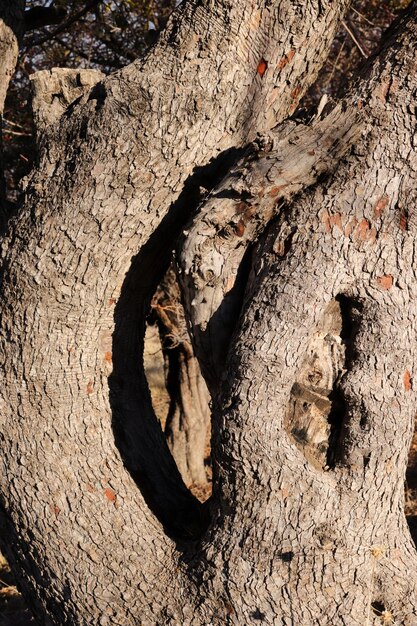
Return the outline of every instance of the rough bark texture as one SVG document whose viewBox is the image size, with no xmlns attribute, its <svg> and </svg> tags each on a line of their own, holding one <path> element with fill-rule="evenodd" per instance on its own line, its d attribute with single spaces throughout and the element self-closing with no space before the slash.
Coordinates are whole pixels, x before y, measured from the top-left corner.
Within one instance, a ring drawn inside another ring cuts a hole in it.
<svg viewBox="0 0 417 626">
<path fill-rule="evenodd" d="M 279 125 L 270 133 L 260 138 L 248 148 L 247 153 L 212 192 L 190 225 L 186 228 L 178 246 L 184 297 L 198 356 L 206 379 L 213 394 L 218 391 L 227 351 L 240 310 L 250 262 L 250 245 L 262 232 L 269 221 L 282 210 L 284 203 L 303 189 L 335 169 L 360 133 L 361 112 L 355 107 L 339 104 L 325 119 L 311 126 L 306 126 L 289 121 Z M 292 238 L 292 231 L 288 230 L 276 246 L 276 252 L 284 257 Z"/>
<path fill-rule="evenodd" d="M 59 120 L 68 107 L 76 101 L 80 102 L 90 89 L 106 76 L 99 70 L 81 69 L 52 68 L 54 69 L 40 71 L 30 76 L 32 91 L 32 106 L 34 121 L 40 141 L 48 126 Z"/>
<path fill-rule="evenodd" d="M 416 553 L 407 528 L 404 513 L 404 479 L 415 411 L 414 371 L 416 366 L 414 331 L 416 284 L 414 209 L 417 165 L 413 111 L 415 106 L 417 11 L 415 3 L 396 33 L 356 90 L 355 106 L 366 110 L 360 141 L 332 178 L 284 209 L 256 250 L 242 317 L 230 357 L 222 406 L 214 423 L 215 484 L 227 485 L 219 491 L 224 551 L 221 555 L 210 547 L 204 552 L 217 572 L 226 567 L 230 604 L 242 623 L 261 615 L 267 624 L 417 624 Z M 342 351 L 333 325 L 327 339 L 340 351 L 333 363 L 333 405 L 327 438 L 315 441 L 314 418 L 319 429 L 324 417 L 293 408 L 294 387 L 303 379 L 326 379 L 326 359 L 310 360 L 311 346 L 329 311 L 340 303 Z M 317 443 L 315 455 L 327 452 L 326 465 L 310 457 Z M 292 233 L 290 245 L 282 252 L 288 231 Z M 242 579 L 246 609 L 242 610 Z M 304 429 L 302 445 L 298 433 Z"/>
<path fill-rule="evenodd" d="M 0 72 L 0 112 L 3 113 L 5 99 L 9 83 L 14 71 L 17 59 L 19 43 L 20 38 L 23 33 L 23 15 L 25 4 L 24 0 L 17 0 L 12 3 L 5 0 L 0 1 L 0 57 L 2 61 Z"/>
<path fill-rule="evenodd" d="M 1 387 L 1 537 L 7 533 L 7 554 L 20 573 L 20 582 L 41 624 L 95 625 L 212 624 L 379 624 L 383 610 L 401 624 L 417 623 L 415 584 L 409 574 L 417 565 L 403 512 L 403 483 L 413 412 L 415 251 L 413 209 L 416 169 L 414 146 L 416 6 L 400 25 L 392 48 L 380 56 L 357 89 L 355 109 L 367 107 L 361 136 L 334 176 L 283 209 L 255 250 L 240 322 L 231 347 L 222 398 L 217 397 L 214 430 L 215 488 L 211 526 L 199 544 L 190 540 L 204 527 L 207 506 L 199 507 L 184 486 L 154 416 L 140 358 L 148 302 L 166 265 L 175 236 L 197 205 L 202 183 L 210 188 L 241 153 L 239 148 L 287 117 L 322 62 L 344 2 L 279 2 L 189 1 L 174 15 L 156 47 L 146 58 L 105 79 L 49 126 L 43 139 L 38 168 L 28 183 L 25 207 L 11 225 L 2 250 Z M 337 360 L 332 358 L 325 388 L 313 384 L 322 360 L 313 363 L 311 384 L 327 392 L 330 380 L 345 409 L 333 414 L 321 440 L 313 440 L 314 414 L 304 418 L 293 406 L 294 386 L 309 377 L 311 345 L 335 301 L 340 304 L 342 329 L 331 326 L 333 347 L 346 343 Z M 294 436 L 308 421 L 304 438 L 310 450 Z"/>
<path fill-rule="evenodd" d="M 319 68 L 345 2 L 268 5 L 258 0 L 188 2 L 176 12 L 150 55 L 95 85 L 87 101 L 76 104 L 51 126 L 43 140 L 38 168 L 27 186 L 26 203 L 3 242 L 1 423 L 2 441 L 1 499 L 9 559 L 21 574 L 19 580 L 40 622 L 120 624 L 190 623 L 203 589 L 190 577 L 174 542 L 166 536 L 158 518 L 171 533 L 193 536 L 199 526 L 199 509 L 182 482 L 152 411 L 140 356 L 147 303 L 166 265 L 170 241 L 198 197 L 200 183 L 211 184 L 203 175 L 228 161 L 224 154 L 288 115 Z M 211 610 L 221 621 L 228 612 L 224 604 L 213 597 Z"/>
</svg>

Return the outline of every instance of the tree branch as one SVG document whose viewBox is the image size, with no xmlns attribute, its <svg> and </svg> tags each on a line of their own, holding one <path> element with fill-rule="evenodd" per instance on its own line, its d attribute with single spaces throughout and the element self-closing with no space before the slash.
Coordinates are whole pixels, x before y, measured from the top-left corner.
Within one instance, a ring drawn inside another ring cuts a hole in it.
<svg viewBox="0 0 417 626">
<path fill-rule="evenodd" d="M 340 104 L 326 117 L 312 126 L 284 122 L 257 144 L 252 145 L 243 159 L 210 195 L 193 222 L 186 230 L 179 246 L 180 277 L 183 287 L 186 308 L 192 328 L 196 351 L 205 378 L 213 395 L 218 391 L 223 366 L 233 330 L 241 308 L 244 285 L 240 285 L 243 258 L 249 245 L 259 237 L 268 222 L 281 212 L 284 203 L 324 175 L 333 171 L 360 134 L 362 114 L 351 101 L 347 108 Z"/>
<path fill-rule="evenodd" d="M 25 32 L 36 29 L 42 28 L 42 27 L 54 24 L 59 24 L 66 17 L 67 13 L 63 7 L 57 7 L 53 6 L 46 7 L 36 6 L 24 12 L 24 26 Z"/>
<path fill-rule="evenodd" d="M 82 9 L 71 16 L 67 21 L 63 23 L 57 28 L 44 36 L 37 39 L 30 39 L 24 44 L 24 48 L 27 49 L 32 47 L 41 45 L 54 39 L 56 35 L 66 31 L 69 27 L 75 23 L 90 11 L 94 9 L 102 0 L 92 0 Z"/>
</svg>

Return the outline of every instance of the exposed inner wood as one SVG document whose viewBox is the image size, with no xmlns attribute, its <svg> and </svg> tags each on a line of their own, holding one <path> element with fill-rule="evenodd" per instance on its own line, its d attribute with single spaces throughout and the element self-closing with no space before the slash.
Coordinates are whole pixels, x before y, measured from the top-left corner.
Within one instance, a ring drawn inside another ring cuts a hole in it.
<svg viewBox="0 0 417 626">
<path fill-rule="evenodd" d="M 331 395 L 335 385 L 345 371 L 345 348 L 341 338 L 342 320 L 339 302 L 335 298 L 326 308 L 323 316 L 313 333 L 309 341 L 304 358 L 296 375 L 295 382 L 291 390 L 291 397 L 285 419 L 286 428 L 306 457 L 316 468 L 323 469 L 328 467 L 328 453 L 331 428 L 329 417 L 332 407 Z"/>
</svg>

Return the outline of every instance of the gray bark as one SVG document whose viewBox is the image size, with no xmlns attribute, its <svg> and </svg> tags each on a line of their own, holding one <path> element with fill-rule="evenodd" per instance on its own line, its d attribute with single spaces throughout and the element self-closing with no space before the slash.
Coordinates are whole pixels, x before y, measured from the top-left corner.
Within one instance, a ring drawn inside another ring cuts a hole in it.
<svg viewBox="0 0 417 626">
<path fill-rule="evenodd" d="M 25 206 L 11 225 L 2 247 L 1 387 L 1 523 L 7 554 L 19 575 L 19 581 L 41 624 L 180 624 L 200 626 L 211 624 L 377 624 L 390 613 L 395 623 L 416 624 L 415 557 L 403 514 L 403 482 L 413 414 L 413 305 L 415 277 L 413 207 L 415 183 L 414 126 L 416 4 L 407 15 L 347 104 L 367 113 L 358 133 L 342 132 L 336 143 L 354 144 L 354 150 L 336 149 L 334 157 L 342 160 L 334 175 L 280 211 L 265 235 L 259 235 L 269 216 L 261 217 L 241 314 L 222 373 L 222 394 L 214 396 L 214 489 L 210 526 L 198 543 L 192 540 L 205 529 L 207 506 L 201 508 L 185 489 L 154 415 L 140 362 L 148 301 L 167 263 L 176 235 L 195 209 L 203 182 L 209 189 L 246 143 L 288 117 L 325 57 L 343 2 L 268 3 L 209 0 L 188 3 L 174 15 L 158 44 L 147 57 L 99 83 L 44 131 L 38 168 L 28 182 Z M 345 407 L 327 421 L 325 408 L 304 415 L 294 404 L 298 386 L 316 397 L 319 407 L 336 391 Z M 298 191 L 317 180 L 312 163 L 306 167 Z"/>
<path fill-rule="evenodd" d="M 363 112 L 345 102 L 340 104 L 323 120 L 319 120 L 312 126 L 305 126 L 289 121 L 279 125 L 270 133 L 260 138 L 248 149 L 246 154 L 213 191 L 189 226 L 185 230 L 178 247 L 178 252 L 185 303 L 199 360 L 205 377 L 213 394 L 218 392 L 230 339 L 240 311 L 249 265 L 250 244 L 258 238 L 268 222 L 280 213 L 285 203 L 296 194 L 336 168 L 340 160 L 349 150 L 360 134 Z M 289 230 L 276 246 L 276 252 L 284 257 L 293 232 Z"/>
<path fill-rule="evenodd" d="M 221 555 L 206 551 L 217 571 L 226 563 L 231 607 L 242 606 L 239 584 L 245 578 L 246 618 L 252 605 L 268 624 L 417 624 L 416 551 L 407 528 L 404 513 L 404 478 L 415 413 L 414 378 L 416 358 L 414 332 L 416 284 L 414 207 L 417 165 L 414 118 L 410 113 L 414 106 L 416 72 L 415 49 L 417 7 L 414 3 L 395 34 L 344 105 L 366 110 L 359 138 L 332 178 L 283 208 L 255 252 L 242 315 L 229 354 L 229 363 L 224 379 L 224 396 L 214 424 L 215 484 L 228 484 L 218 492 L 220 516 L 224 512 L 223 545 L 229 546 Z M 333 401 L 331 420 L 326 422 L 325 396 Z M 323 329 L 328 347 L 323 351 Z M 242 528 L 242 518 L 252 522 Z"/>
<path fill-rule="evenodd" d="M 0 72 L 0 112 L 2 115 L 4 108 L 4 104 L 9 83 L 14 71 L 17 60 L 19 43 L 21 37 L 23 33 L 23 16 L 25 4 L 24 0 L 17 0 L 12 3 L 2 0 L 0 3 L 0 54 L 2 61 Z"/>
</svg>

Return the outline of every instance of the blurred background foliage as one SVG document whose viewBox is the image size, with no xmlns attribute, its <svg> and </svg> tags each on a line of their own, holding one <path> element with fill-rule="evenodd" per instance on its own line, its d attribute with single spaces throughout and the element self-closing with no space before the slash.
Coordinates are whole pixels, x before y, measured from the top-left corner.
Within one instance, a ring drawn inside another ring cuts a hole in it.
<svg viewBox="0 0 417 626">
<path fill-rule="evenodd" d="M 9 89 L 3 120 L 4 160 L 6 167 L 6 178 L 10 201 L 16 201 L 18 196 L 18 181 L 31 169 L 34 151 L 32 119 L 30 105 L 29 75 L 37 71 L 54 67 L 81 68 L 95 68 L 107 73 L 113 72 L 141 56 L 156 39 L 159 31 L 163 28 L 178 0 L 58 0 L 52 1 L 26 0 L 27 23 L 16 72 Z M 46 12 L 38 9 L 51 9 L 49 18 L 57 21 L 47 26 L 41 25 Z"/>
</svg>

